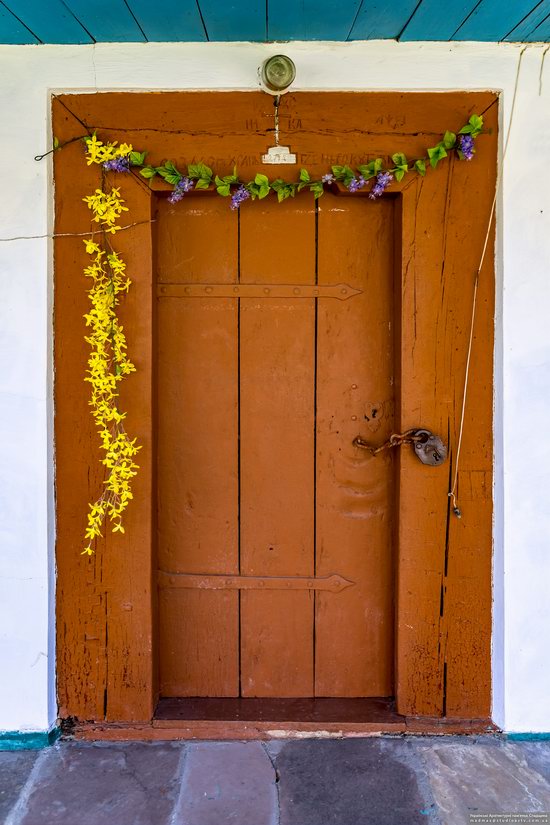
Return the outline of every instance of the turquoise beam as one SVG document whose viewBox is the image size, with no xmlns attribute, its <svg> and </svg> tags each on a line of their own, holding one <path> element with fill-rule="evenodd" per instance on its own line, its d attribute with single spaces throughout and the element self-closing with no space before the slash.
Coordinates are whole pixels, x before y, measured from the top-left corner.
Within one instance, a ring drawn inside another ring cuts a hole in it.
<svg viewBox="0 0 550 825">
<path fill-rule="evenodd" d="M 199 0 L 199 6 L 206 26 L 207 36 L 210 41 L 265 41 L 267 37 L 267 18 L 265 2 L 257 2 L 257 0 L 242 0 L 228 3 L 221 0 Z"/>
<path fill-rule="evenodd" d="M 550 39 L 550 15 L 543 19 L 529 35 L 525 37 L 525 42 L 548 42 Z"/>
<path fill-rule="evenodd" d="M 13 45 L 36 44 L 41 41 L 22 23 L 17 18 L 4 4 L 0 2 L 0 43 Z"/>
<path fill-rule="evenodd" d="M 25 22 L 26 26 L 44 43 L 67 44 L 80 44 L 93 42 L 90 35 L 61 0 L 11 0 L 7 0 L 9 9 Z"/>
<path fill-rule="evenodd" d="M 510 42 L 522 42 L 529 39 L 539 25 L 544 22 L 546 18 L 550 15 L 550 0 L 542 0 L 532 11 L 521 20 L 518 24 L 504 39 Z"/>
<path fill-rule="evenodd" d="M 207 37 L 196 0 L 179 0 L 176 4 L 171 0 L 157 0 L 153 3 L 148 0 L 131 0 L 130 6 L 133 13 L 148 41 L 161 42 L 172 42 L 177 41 L 190 42 L 205 41 Z"/>
<path fill-rule="evenodd" d="M 417 7 L 401 35 L 400 40 L 405 41 L 419 41 L 424 40 L 429 41 L 450 40 L 465 20 L 472 10 L 472 0 L 459 0 L 455 2 L 436 0 L 423 0 Z"/>
<path fill-rule="evenodd" d="M 145 42 L 145 37 L 139 26 L 124 0 L 78 0 L 65 0 L 66 5 L 85 28 L 97 42 Z"/>
<path fill-rule="evenodd" d="M 418 0 L 363 0 L 362 4 L 348 39 L 352 40 L 397 39 L 413 14 L 418 4 Z"/>
<path fill-rule="evenodd" d="M 532 10 L 534 5 L 533 0 L 486 0 L 481 0 L 453 37 L 452 39 L 466 41 L 471 40 L 480 41 L 497 42 L 505 39 Z"/>
<path fill-rule="evenodd" d="M 295 0 L 268 0 L 267 40 L 337 40 L 342 41 L 347 39 L 361 4 L 361 0 L 342 0 L 338 5 L 338 13 L 334 14 L 334 0 L 303 0 L 299 2 Z"/>
</svg>

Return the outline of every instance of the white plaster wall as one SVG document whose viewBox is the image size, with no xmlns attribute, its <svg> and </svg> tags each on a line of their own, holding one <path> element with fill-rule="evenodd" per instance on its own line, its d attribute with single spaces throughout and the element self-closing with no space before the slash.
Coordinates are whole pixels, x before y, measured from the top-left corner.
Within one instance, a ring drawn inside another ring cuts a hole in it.
<svg viewBox="0 0 550 825">
<path fill-rule="evenodd" d="M 550 155 L 550 59 L 541 73 L 543 46 L 532 45 L 524 52 L 512 133 L 503 171 L 502 195 L 498 207 L 498 291 L 496 365 L 496 453 L 493 671 L 495 721 L 510 731 L 550 731 L 550 608 L 550 439 L 545 435 L 550 414 L 550 191 L 547 159 Z M 43 730 L 55 720 L 53 622 L 53 512 L 50 242 L 40 239 L 0 243 L 0 714 L 0 730 Z M 33 156 L 49 147 L 49 95 L 52 90 L 254 89 L 257 67 L 267 55 L 281 50 L 280 44 L 109 44 L 92 46 L 0 46 L 0 172 L 4 190 L 0 202 L 0 238 L 51 232 L 51 165 L 33 162 Z M 284 50 L 297 62 L 297 89 L 423 90 L 502 89 L 501 114 L 504 130 L 508 122 L 520 50 L 517 45 L 371 42 L 342 44 L 284 44 Z"/>
</svg>

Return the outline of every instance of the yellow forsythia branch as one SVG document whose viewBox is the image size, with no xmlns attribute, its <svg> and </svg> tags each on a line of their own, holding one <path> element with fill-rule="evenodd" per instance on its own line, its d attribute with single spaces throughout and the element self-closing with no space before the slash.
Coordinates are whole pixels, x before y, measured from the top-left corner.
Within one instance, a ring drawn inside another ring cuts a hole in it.
<svg viewBox="0 0 550 825">
<path fill-rule="evenodd" d="M 102 535 L 101 528 L 107 518 L 114 524 L 112 532 L 123 532 L 122 515 L 132 497 L 131 481 L 139 468 L 134 459 L 140 447 L 136 445 L 136 439 L 130 440 L 124 428 L 125 413 L 120 411 L 117 404 L 119 384 L 125 376 L 135 371 L 135 367 L 128 357 L 126 338 L 116 312 L 120 294 L 127 292 L 131 283 L 125 272 L 125 263 L 115 251 L 109 251 L 90 239 L 84 241 L 90 262 L 83 272 L 93 283 L 88 293 L 91 306 L 90 310 L 84 317 L 90 333 L 84 338 L 91 347 L 85 381 L 91 384 L 90 405 L 100 437 L 104 456 L 101 460 L 107 471 L 103 494 L 89 507 L 88 520 L 85 536 L 87 542 L 83 554 L 93 554 L 93 542 Z M 127 211 L 118 189 L 113 188 L 107 193 L 100 189 L 84 199 L 92 213 L 93 219 L 105 232 L 114 233 L 118 228 L 115 222 L 123 211 Z"/>
</svg>

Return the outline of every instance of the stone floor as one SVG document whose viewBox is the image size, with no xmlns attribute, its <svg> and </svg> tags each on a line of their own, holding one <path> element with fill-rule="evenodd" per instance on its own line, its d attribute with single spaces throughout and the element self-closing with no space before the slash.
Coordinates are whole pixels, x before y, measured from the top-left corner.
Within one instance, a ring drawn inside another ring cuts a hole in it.
<svg viewBox="0 0 550 825">
<path fill-rule="evenodd" d="M 550 813 L 550 742 L 507 742 L 497 737 L 472 737 L 427 737 L 249 742 L 111 743 L 83 744 L 65 741 L 42 751 L 0 752 L 0 822 L 10 825 L 224 825 L 401 825 L 436 823 L 440 825 L 468 825 L 470 813 Z M 550 821 L 545 816 L 528 819 L 534 822 Z"/>
</svg>

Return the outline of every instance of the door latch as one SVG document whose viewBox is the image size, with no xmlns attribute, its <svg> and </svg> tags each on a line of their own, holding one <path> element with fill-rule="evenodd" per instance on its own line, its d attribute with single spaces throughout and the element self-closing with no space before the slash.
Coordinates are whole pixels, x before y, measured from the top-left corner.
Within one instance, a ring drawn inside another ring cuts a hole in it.
<svg viewBox="0 0 550 825">
<path fill-rule="evenodd" d="M 353 445 L 369 451 L 372 455 L 376 455 L 384 450 L 404 444 L 411 444 L 416 455 L 422 463 L 432 466 L 438 466 L 444 463 L 447 457 L 447 448 L 440 437 L 429 430 L 420 428 L 413 428 L 401 434 L 392 434 L 388 440 L 376 448 L 364 440 L 360 435 L 353 440 Z"/>
</svg>

